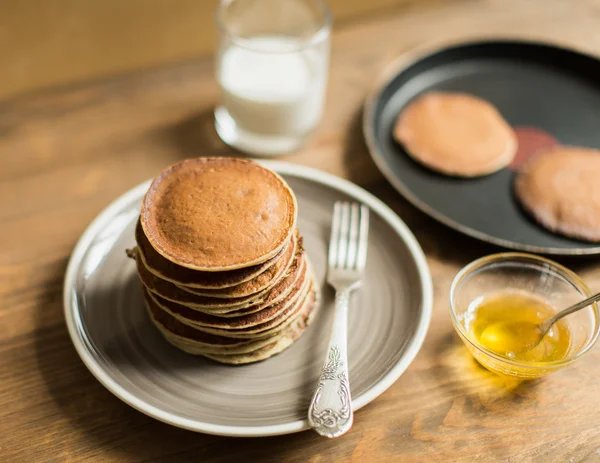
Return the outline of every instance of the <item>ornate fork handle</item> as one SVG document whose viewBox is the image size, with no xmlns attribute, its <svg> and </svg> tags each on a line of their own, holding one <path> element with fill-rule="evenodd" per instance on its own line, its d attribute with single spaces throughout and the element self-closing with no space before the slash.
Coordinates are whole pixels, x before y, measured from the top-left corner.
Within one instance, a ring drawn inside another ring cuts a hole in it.
<svg viewBox="0 0 600 463">
<path fill-rule="evenodd" d="M 317 388 L 312 398 L 308 413 L 309 424 L 319 434 L 326 437 L 337 437 L 349 430 L 353 422 L 353 415 L 348 377 L 347 352 L 347 322 L 350 292 L 352 288 L 348 287 L 336 292 L 334 318 L 328 352 L 319 381 Z"/>
</svg>

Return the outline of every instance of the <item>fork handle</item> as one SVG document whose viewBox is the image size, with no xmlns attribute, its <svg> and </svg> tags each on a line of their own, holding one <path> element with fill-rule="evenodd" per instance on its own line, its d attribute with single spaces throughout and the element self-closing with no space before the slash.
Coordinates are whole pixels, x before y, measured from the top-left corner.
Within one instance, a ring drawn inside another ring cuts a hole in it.
<svg viewBox="0 0 600 463">
<path fill-rule="evenodd" d="M 353 414 L 348 376 L 347 349 L 348 312 L 351 287 L 336 291 L 334 316 L 327 356 L 320 377 L 317 388 L 312 398 L 308 412 L 308 420 L 311 427 L 320 435 L 331 438 L 340 436 L 349 430 L 353 422 Z"/>
</svg>

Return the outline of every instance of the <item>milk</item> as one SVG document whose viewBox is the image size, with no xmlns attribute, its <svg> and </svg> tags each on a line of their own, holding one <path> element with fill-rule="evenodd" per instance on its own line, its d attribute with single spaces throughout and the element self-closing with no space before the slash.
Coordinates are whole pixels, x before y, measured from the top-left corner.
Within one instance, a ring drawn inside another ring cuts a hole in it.
<svg viewBox="0 0 600 463">
<path fill-rule="evenodd" d="M 309 132 L 315 128 L 322 114 L 327 76 L 328 50 L 316 48 L 301 49 L 299 42 L 295 39 L 281 36 L 261 36 L 245 40 L 242 45 L 230 42 L 221 54 L 217 76 L 222 92 L 222 114 L 217 113 L 217 118 L 232 118 L 229 122 L 234 124 L 239 136 L 246 137 L 250 143 L 262 142 L 262 146 L 245 147 L 247 151 L 269 154 L 273 154 L 280 149 L 285 151 L 300 143 Z"/>
</svg>

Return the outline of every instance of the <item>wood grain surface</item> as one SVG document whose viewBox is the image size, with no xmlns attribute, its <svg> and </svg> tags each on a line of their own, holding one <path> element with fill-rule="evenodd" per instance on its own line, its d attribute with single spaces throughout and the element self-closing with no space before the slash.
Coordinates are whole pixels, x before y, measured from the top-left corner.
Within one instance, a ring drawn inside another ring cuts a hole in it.
<svg viewBox="0 0 600 463">
<path fill-rule="evenodd" d="M 112 76 L 117 74 L 213 54 L 217 36 L 214 18 L 215 8 L 221 0 L 0 0 L 0 61 L 3 66 L 0 75 L 0 99 L 42 87 L 77 82 L 85 79 Z M 460 0 L 327 0 L 337 25 L 356 19 L 395 8 L 401 5 L 429 2 L 455 2 Z"/>
<path fill-rule="evenodd" d="M 316 167 L 360 183 L 388 203 L 413 230 L 424 249 L 434 278 L 435 304 L 431 327 L 421 352 L 403 376 L 381 397 L 357 413 L 353 430 L 341 439 L 325 440 L 310 432 L 263 439 L 236 439 L 196 434 L 162 424 L 128 407 L 101 386 L 81 363 L 68 337 L 62 314 L 62 284 L 68 256 L 85 227 L 111 200 L 174 161 L 191 156 L 233 154 L 215 136 L 210 115 L 218 95 L 210 61 L 198 61 L 108 81 L 37 94 L 0 104 L 0 462 L 197 462 L 258 461 L 286 462 L 487 461 L 536 462 L 600 461 L 600 350 L 599 346 L 577 364 L 539 382 L 510 384 L 478 367 L 457 340 L 450 323 L 447 300 L 450 282 L 459 268 L 473 259 L 499 250 L 459 235 L 414 210 L 383 180 L 369 158 L 361 133 L 360 114 L 362 101 L 383 67 L 402 52 L 432 40 L 442 42 L 462 37 L 497 35 L 547 39 L 593 53 L 600 52 L 600 4 L 595 1 L 471 1 L 409 9 L 338 29 L 334 37 L 331 75 L 325 119 L 307 146 L 284 159 Z M 600 290 L 600 263 L 598 258 L 560 260 L 581 274 L 594 290 Z"/>
</svg>

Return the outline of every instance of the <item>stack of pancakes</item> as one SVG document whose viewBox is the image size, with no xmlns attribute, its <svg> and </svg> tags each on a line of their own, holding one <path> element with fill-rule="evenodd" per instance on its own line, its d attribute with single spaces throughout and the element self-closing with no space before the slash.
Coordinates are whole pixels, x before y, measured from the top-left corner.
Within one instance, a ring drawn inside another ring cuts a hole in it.
<svg viewBox="0 0 600 463">
<path fill-rule="evenodd" d="M 223 363 L 240 364 L 266 359 L 291 345 L 303 332 L 317 311 L 316 288 L 309 262 L 296 226 L 297 208 L 295 196 L 283 179 L 273 172 L 252 161 L 229 158 L 200 158 L 183 161 L 168 168 L 155 179 L 145 197 L 135 235 L 137 247 L 128 254 L 136 260 L 138 273 L 142 282 L 147 309 L 153 322 L 170 343 L 188 353 L 202 355 Z"/>
</svg>

